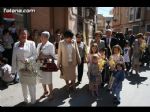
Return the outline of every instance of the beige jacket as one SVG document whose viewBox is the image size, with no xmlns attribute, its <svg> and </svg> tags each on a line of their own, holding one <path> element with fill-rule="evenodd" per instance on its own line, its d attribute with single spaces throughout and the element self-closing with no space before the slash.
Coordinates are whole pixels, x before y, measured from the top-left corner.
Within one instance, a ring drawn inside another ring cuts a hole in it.
<svg viewBox="0 0 150 112">
<path fill-rule="evenodd" d="M 67 44 L 65 41 L 66 40 L 63 40 L 59 42 L 58 57 L 57 65 L 59 69 L 60 65 L 65 67 L 69 67 L 68 61 L 68 57 Z M 72 55 L 72 59 L 73 65 L 75 65 L 76 67 L 76 65 L 81 63 L 81 60 L 78 48 L 77 44 L 75 40 L 72 40 L 72 48 L 73 46 Z"/>
</svg>

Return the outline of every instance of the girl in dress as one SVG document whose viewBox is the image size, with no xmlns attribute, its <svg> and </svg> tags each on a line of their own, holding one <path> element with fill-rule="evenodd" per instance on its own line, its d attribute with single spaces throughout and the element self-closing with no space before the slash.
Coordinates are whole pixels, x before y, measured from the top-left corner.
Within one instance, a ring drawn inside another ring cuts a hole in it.
<svg viewBox="0 0 150 112">
<path fill-rule="evenodd" d="M 89 69 L 90 65 L 92 62 L 92 57 L 95 53 L 96 54 L 100 57 L 100 55 L 98 51 L 98 45 L 95 43 L 91 45 L 89 55 L 88 53 L 87 58 L 88 72 L 87 71 L 88 79 L 90 74 L 89 73 Z M 89 91 L 90 89 L 90 84 L 89 86 Z"/>
<path fill-rule="evenodd" d="M 124 67 L 125 66 L 124 57 L 120 54 L 122 54 L 122 50 L 120 46 L 119 45 L 115 45 L 112 49 L 112 55 L 111 55 L 109 60 L 112 60 L 110 59 L 114 60 L 115 63 L 124 63 Z"/>
<path fill-rule="evenodd" d="M 124 67 L 125 68 L 126 68 L 125 64 L 124 57 L 121 55 L 122 51 L 121 47 L 119 45 L 115 45 L 112 49 L 112 55 L 110 57 L 109 61 L 110 71 L 109 82 L 109 86 L 108 87 L 110 91 L 114 78 L 113 76 L 113 72 L 111 72 L 115 69 L 115 65 L 118 63 L 122 63 Z"/>
<path fill-rule="evenodd" d="M 99 95 L 98 90 L 98 86 L 100 85 L 101 81 L 101 71 L 100 71 L 98 63 L 99 57 L 97 54 L 94 54 L 92 57 L 92 63 L 90 65 L 88 73 L 89 71 L 89 77 L 90 81 L 89 79 L 89 84 L 91 88 L 92 97 L 93 96 L 94 96 L 95 91 L 97 96 Z"/>
</svg>

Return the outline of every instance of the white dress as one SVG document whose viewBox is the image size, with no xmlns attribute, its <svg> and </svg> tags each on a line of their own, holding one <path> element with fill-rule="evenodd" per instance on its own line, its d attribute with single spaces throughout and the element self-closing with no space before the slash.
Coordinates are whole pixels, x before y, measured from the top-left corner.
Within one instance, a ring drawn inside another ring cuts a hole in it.
<svg viewBox="0 0 150 112">
<path fill-rule="evenodd" d="M 40 74 L 39 72 L 39 81 L 43 84 L 52 84 L 52 72 L 44 72 L 40 70 L 39 69 Z M 55 49 L 53 44 L 48 41 L 47 42 L 42 48 L 41 51 L 44 55 L 50 55 L 54 57 L 55 57 Z M 43 43 L 39 43 L 37 47 L 37 52 L 39 57 L 40 48 L 42 44 Z M 42 65 L 41 64 L 38 60 L 37 64 L 38 62 L 38 65 Z"/>
</svg>

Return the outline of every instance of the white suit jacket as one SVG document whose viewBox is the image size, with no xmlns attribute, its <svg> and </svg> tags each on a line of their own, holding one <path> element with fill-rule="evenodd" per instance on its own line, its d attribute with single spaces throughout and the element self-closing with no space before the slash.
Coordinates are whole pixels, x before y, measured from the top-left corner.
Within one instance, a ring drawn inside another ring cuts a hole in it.
<svg viewBox="0 0 150 112">
<path fill-rule="evenodd" d="M 20 42 L 16 42 L 14 45 L 13 49 L 12 64 L 12 73 L 14 73 L 18 72 L 18 69 L 20 65 L 18 65 L 18 61 L 21 60 L 25 60 L 26 59 L 30 62 L 31 61 L 35 61 L 37 57 L 36 46 L 35 47 L 35 42 L 27 40 L 24 44 L 24 48 L 26 50 L 23 52 L 18 52 L 18 50 Z M 21 57 L 22 56 L 24 57 Z"/>
<path fill-rule="evenodd" d="M 51 56 L 55 57 L 55 47 L 54 46 L 51 42 L 47 41 L 45 45 L 42 47 L 41 52 L 45 55 L 51 55 Z M 37 47 L 37 54 L 39 57 L 40 50 L 40 46 L 41 48 L 42 43 L 39 43 Z"/>
</svg>

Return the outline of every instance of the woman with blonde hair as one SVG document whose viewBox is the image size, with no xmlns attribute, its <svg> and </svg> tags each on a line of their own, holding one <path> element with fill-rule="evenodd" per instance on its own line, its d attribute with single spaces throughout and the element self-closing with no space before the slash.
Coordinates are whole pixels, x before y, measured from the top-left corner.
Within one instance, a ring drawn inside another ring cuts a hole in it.
<svg viewBox="0 0 150 112">
<path fill-rule="evenodd" d="M 122 54 L 122 50 L 120 46 L 118 45 L 114 45 L 116 46 L 113 46 L 112 50 L 112 54 L 109 59 L 110 73 L 108 77 L 109 81 L 108 83 L 108 87 L 110 90 L 113 83 L 114 78 L 113 77 L 113 72 L 111 72 L 115 69 L 115 65 L 118 63 L 123 64 L 125 70 L 126 68 L 124 58 L 121 54 Z"/>
</svg>

